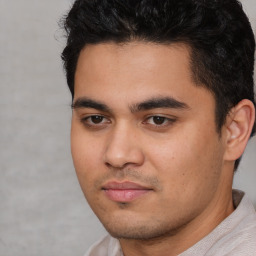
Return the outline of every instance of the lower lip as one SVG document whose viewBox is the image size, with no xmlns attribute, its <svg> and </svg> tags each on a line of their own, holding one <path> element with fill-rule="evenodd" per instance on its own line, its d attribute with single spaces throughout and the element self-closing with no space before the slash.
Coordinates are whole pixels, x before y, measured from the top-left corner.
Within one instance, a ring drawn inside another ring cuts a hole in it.
<svg viewBox="0 0 256 256">
<path fill-rule="evenodd" d="M 134 200 L 151 191 L 152 190 L 144 190 L 128 189 L 122 190 L 108 189 L 103 191 L 105 192 L 105 193 L 110 200 L 117 202 L 129 202 Z"/>
</svg>

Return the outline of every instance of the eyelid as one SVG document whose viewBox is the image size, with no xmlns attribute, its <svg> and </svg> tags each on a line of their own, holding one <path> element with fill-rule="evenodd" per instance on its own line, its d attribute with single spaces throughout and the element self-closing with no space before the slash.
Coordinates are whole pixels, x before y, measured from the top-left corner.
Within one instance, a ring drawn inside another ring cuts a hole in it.
<svg viewBox="0 0 256 256">
<path fill-rule="evenodd" d="M 147 115 L 147 116 L 143 118 L 142 124 L 149 127 L 149 128 L 156 129 L 163 129 L 167 128 L 172 125 L 173 125 L 173 123 L 177 121 L 177 117 L 161 114 L 150 114 L 152 115 Z M 107 116 L 103 114 L 97 113 L 89 113 L 91 114 L 86 114 L 80 117 L 80 121 L 85 127 L 95 129 L 95 130 L 104 128 L 110 124 L 112 123 L 111 117 Z M 149 120 L 154 118 L 155 117 L 159 117 L 164 119 L 164 122 L 159 124 L 152 122 L 149 121 Z M 98 123 L 96 123 L 92 122 L 91 118 L 96 117 L 96 116 L 101 117 L 104 119 Z"/>
<path fill-rule="evenodd" d="M 153 114 L 155 115 L 150 115 L 145 118 L 145 121 L 143 121 L 143 124 L 147 124 L 153 126 L 157 128 L 163 128 L 168 126 L 172 124 L 176 121 L 177 121 L 177 118 L 172 116 L 172 117 L 159 114 Z M 151 124 L 147 121 L 154 117 L 158 117 L 166 119 L 165 120 L 163 124 Z"/>
<path fill-rule="evenodd" d="M 112 122 L 111 121 L 110 118 L 104 115 L 100 114 L 87 114 L 80 118 L 80 120 L 84 125 L 88 127 L 92 127 L 99 128 L 108 124 Z M 103 121 L 99 123 L 93 123 L 92 120 L 91 121 L 87 121 L 90 120 L 90 118 L 96 117 L 98 117 L 96 116 L 101 117 L 106 121 Z"/>
</svg>

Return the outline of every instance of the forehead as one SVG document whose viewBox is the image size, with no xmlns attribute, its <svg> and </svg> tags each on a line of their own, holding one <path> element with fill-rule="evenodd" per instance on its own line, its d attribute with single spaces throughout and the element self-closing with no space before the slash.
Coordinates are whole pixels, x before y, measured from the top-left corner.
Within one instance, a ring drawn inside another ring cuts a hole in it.
<svg viewBox="0 0 256 256">
<path fill-rule="evenodd" d="M 75 99 L 79 97 L 89 97 L 93 99 L 100 99 L 105 102 L 124 104 L 125 103 L 130 104 L 135 103 L 157 96 L 169 96 L 183 102 L 197 101 L 203 94 L 207 94 L 213 101 L 213 97 L 209 91 L 195 84 L 190 66 L 190 48 L 183 44 L 176 44 L 166 45 L 141 42 L 132 42 L 124 44 L 108 43 L 86 46 L 81 52 L 78 60 L 75 78 Z"/>
<path fill-rule="evenodd" d="M 137 83 L 148 78 L 161 79 L 160 74 L 164 79 L 171 72 L 172 78 L 183 76 L 191 76 L 189 61 L 189 48 L 183 44 L 176 44 L 168 45 L 139 42 L 138 41 L 123 44 L 109 43 L 105 43 L 93 45 L 87 45 L 81 52 L 79 56 L 75 77 L 75 83 L 80 78 L 79 74 L 83 74 L 88 79 L 93 78 L 94 82 L 96 78 L 105 80 L 100 82 L 107 83 L 109 78 L 113 84 L 113 80 L 117 80 L 121 78 L 120 76 L 129 75 L 131 80 L 136 80 Z"/>
</svg>

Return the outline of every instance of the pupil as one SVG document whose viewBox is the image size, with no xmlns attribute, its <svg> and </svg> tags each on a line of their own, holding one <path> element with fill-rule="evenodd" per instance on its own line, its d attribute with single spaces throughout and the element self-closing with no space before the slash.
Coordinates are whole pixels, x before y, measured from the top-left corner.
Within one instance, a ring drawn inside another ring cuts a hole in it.
<svg viewBox="0 0 256 256">
<path fill-rule="evenodd" d="M 164 123 L 165 119 L 164 117 L 156 116 L 157 117 L 153 117 L 153 120 L 155 124 L 160 125 Z"/>
<path fill-rule="evenodd" d="M 93 123 L 97 124 L 102 122 L 103 118 L 102 116 L 92 116 L 91 119 Z"/>
</svg>

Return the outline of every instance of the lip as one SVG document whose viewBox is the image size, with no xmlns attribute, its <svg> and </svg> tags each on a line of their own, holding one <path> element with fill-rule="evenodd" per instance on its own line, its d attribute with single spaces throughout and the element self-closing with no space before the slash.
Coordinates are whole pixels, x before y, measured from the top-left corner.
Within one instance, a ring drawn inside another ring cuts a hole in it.
<svg viewBox="0 0 256 256">
<path fill-rule="evenodd" d="M 126 182 L 109 182 L 101 187 L 107 197 L 111 200 L 117 202 L 130 202 L 148 193 L 154 189 L 132 182 Z"/>
</svg>

